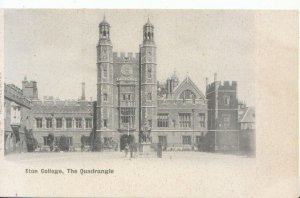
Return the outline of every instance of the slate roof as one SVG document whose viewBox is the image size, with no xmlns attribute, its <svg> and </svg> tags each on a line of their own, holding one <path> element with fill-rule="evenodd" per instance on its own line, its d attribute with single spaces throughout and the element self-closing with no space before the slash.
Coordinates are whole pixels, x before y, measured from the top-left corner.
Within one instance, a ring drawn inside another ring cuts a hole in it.
<svg viewBox="0 0 300 198">
<path fill-rule="evenodd" d="M 83 103 L 71 104 L 62 104 L 64 105 L 58 104 L 60 105 L 52 104 L 34 104 L 32 108 L 34 114 L 35 113 L 92 113 L 92 105 L 87 102 Z"/>
</svg>

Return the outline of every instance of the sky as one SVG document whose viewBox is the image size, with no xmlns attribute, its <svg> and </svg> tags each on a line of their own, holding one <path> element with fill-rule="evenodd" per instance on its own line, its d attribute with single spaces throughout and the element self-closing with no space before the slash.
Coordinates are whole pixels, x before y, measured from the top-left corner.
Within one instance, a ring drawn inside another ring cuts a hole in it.
<svg viewBox="0 0 300 198">
<path fill-rule="evenodd" d="M 209 82 L 213 81 L 214 72 L 219 80 L 238 81 L 238 98 L 251 106 L 255 105 L 254 89 L 255 81 L 255 32 L 255 16 L 253 11 L 189 10 L 68 10 L 61 9 L 51 10 L 34 10 L 5 10 L 4 23 L 4 75 L 6 83 L 12 83 L 20 87 L 25 75 L 28 80 L 37 81 L 40 100 L 45 96 L 51 96 L 62 99 L 78 99 L 81 95 L 81 82 L 86 82 L 86 97 L 96 99 L 96 79 L 97 75 L 96 60 L 96 47 L 99 37 L 98 25 L 102 21 L 104 14 L 111 27 L 111 38 L 114 52 L 138 52 L 139 46 L 142 42 L 142 27 L 147 22 L 148 16 L 155 29 L 155 40 L 157 47 L 157 81 L 165 81 L 175 70 L 181 82 L 188 75 L 204 94 L 205 92 L 205 78 L 209 77 Z"/>
</svg>

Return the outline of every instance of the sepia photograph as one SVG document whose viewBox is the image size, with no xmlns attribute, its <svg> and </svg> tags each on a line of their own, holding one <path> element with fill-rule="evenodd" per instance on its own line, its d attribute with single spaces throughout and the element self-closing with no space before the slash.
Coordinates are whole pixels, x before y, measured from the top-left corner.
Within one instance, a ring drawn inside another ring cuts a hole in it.
<svg viewBox="0 0 300 198">
<path fill-rule="evenodd" d="M 51 192 L 51 196 L 71 196 L 75 197 L 90 196 L 136 196 L 150 196 L 215 197 L 214 192 L 223 186 L 223 197 L 261 197 L 255 182 L 262 170 L 258 168 L 261 157 L 267 149 L 256 145 L 264 145 L 266 130 L 256 130 L 258 120 L 266 125 L 272 120 L 264 120 L 262 114 L 257 118 L 256 111 L 267 111 L 261 107 L 264 98 L 261 90 L 264 84 L 258 74 L 272 68 L 266 63 L 264 68 L 259 56 L 266 52 L 260 47 L 269 45 L 261 40 L 260 31 L 273 15 L 293 20 L 279 21 L 282 27 L 286 25 L 291 38 L 297 38 L 296 23 L 298 14 L 291 12 L 268 13 L 246 10 L 174 10 L 46 9 L 6 9 L 3 13 L 3 43 L 2 104 L 2 130 L 3 171 L 8 177 L 10 168 L 15 167 L 15 174 L 21 175 L 20 180 L 10 179 L 21 185 L 28 181 L 29 186 L 6 189 L 5 194 L 12 196 L 44 196 L 48 190 L 41 187 L 53 183 L 53 188 L 76 189 Z M 79 186 L 89 182 L 94 186 L 103 186 L 98 189 L 78 191 Z M 276 91 L 263 93 L 274 97 Z M 157 188 L 164 183 L 166 187 L 161 191 Z M 269 43 L 275 46 L 276 42 L 270 37 Z M 256 189 L 249 195 L 249 186 Z M 293 55 L 299 49 L 293 48 Z M 265 182 L 266 177 L 257 181 Z"/>
</svg>

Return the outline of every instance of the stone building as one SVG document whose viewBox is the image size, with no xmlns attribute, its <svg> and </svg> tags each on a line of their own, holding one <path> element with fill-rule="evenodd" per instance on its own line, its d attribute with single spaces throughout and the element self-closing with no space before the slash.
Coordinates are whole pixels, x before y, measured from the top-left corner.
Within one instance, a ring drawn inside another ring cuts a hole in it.
<svg viewBox="0 0 300 198">
<path fill-rule="evenodd" d="M 142 43 L 137 53 L 118 53 L 113 51 L 112 39 L 110 36 L 110 24 L 104 19 L 99 25 L 99 40 L 97 48 L 97 131 L 105 143 L 112 140 L 120 143 L 122 150 L 123 140 L 130 136 L 137 142 L 141 142 L 141 133 L 151 133 L 152 143 L 162 143 L 165 147 L 176 148 L 190 148 L 197 143 L 202 141 L 207 132 L 207 101 L 205 96 L 188 76 L 181 84 L 175 74 L 163 84 L 158 84 L 157 79 L 156 48 L 154 27 L 149 20 L 143 27 Z"/>
<path fill-rule="evenodd" d="M 208 131 L 209 129 L 208 139 L 211 150 L 217 152 L 233 152 L 238 151 L 239 141 L 239 134 L 240 130 L 238 120 L 238 110 L 237 87 L 237 82 L 235 81 L 230 82 L 226 81 L 222 82 L 217 80 L 217 74 L 214 75 L 214 80 L 211 84 L 207 84 L 206 91 L 206 98 L 208 101 Z"/>
<path fill-rule="evenodd" d="M 6 112 L 14 105 L 21 106 L 23 110 L 22 122 L 28 122 L 27 126 L 33 129 L 33 134 L 41 147 L 49 147 L 48 136 L 52 132 L 55 138 L 62 136 L 67 136 L 72 149 L 78 149 L 82 146 L 81 137 L 90 135 L 95 126 L 94 140 L 100 138 L 102 143 L 111 149 L 110 144 L 118 145 L 121 151 L 125 144 L 129 140 L 139 143 L 143 141 L 145 136 L 149 137 L 154 147 L 160 142 L 165 150 L 191 150 L 196 148 L 201 151 L 222 152 L 236 152 L 243 149 L 240 142 L 248 142 L 246 147 L 251 150 L 255 150 L 255 130 L 252 134 L 248 131 L 242 134 L 246 126 L 254 128 L 254 117 L 248 120 L 250 114 L 254 116 L 254 110 L 239 107 L 237 95 L 237 82 L 218 81 L 216 73 L 213 82 L 209 84 L 207 80 L 205 93 L 201 91 L 188 75 L 180 82 L 175 72 L 164 82 L 157 82 L 157 68 L 155 34 L 154 27 L 149 20 L 143 27 L 142 41 L 137 53 L 128 52 L 126 53 L 113 51 L 113 45 L 110 31 L 111 25 L 104 19 L 99 25 L 99 40 L 96 47 L 97 53 L 97 99 L 94 112 L 92 101 L 87 101 L 85 97 L 85 83 L 82 83 L 82 94 L 80 100 L 64 101 L 50 97 L 45 97 L 43 101 L 38 98 L 38 90 L 36 82 L 24 79 L 21 90 L 12 86 L 6 86 L 13 96 L 18 95 L 17 100 L 6 94 Z M 6 121 L 7 132 L 11 127 L 10 121 Z M 10 101 L 19 101 L 14 103 Z"/>
<path fill-rule="evenodd" d="M 26 151 L 26 145 L 24 127 L 30 130 L 31 126 L 31 118 L 32 120 L 31 114 L 32 104 L 30 100 L 25 96 L 23 91 L 19 88 L 12 84 L 4 84 L 4 112 L 3 110 L 4 116 L 4 141 L 5 139 L 4 148 L 5 154 L 16 152 L 21 152 Z"/>
<path fill-rule="evenodd" d="M 44 100 L 39 100 L 37 95 L 34 94 L 37 92 L 36 85 L 28 87 L 28 89 L 36 89 L 36 92 L 33 90 L 28 90 L 27 93 L 29 93 L 28 97 L 32 98 L 32 107 L 31 111 L 32 117 L 32 124 L 33 134 L 42 149 L 49 150 L 49 143 L 48 136 L 51 132 L 54 136 L 56 142 L 60 136 L 66 136 L 68 139 L 70 147 L 70 150 L 79 150 L 82 144 L 81 139 L 82 136 L 89 136 L 91 132 L 93 124 L 93 120 L 92 119 L 93 115 L 92 110 L 92 101 L 86 101 L 85 96 L 85 83 L 82 83 L 82 97 L 78 100 L 70 100 L 62 101 L 64 100 L 55 99 L 52 97 L 44 97 Z M 24 81 L 23 80 L 23 84 L 29 84 L 28 82 Z"/>
</svg>

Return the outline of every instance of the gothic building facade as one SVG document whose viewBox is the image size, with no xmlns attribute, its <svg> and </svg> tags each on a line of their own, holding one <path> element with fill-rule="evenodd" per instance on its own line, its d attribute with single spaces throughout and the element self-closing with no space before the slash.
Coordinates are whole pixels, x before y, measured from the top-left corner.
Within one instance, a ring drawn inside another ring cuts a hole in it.
<svg viewBox="0 0 300 198">
<path fill-rule="evenodd" d="M 118 53 L 113 51 L 112 39 L 110 36 L 110 24 L 104 19 L 99 25 L 99 40 L 97 48 L 97 130 L 104 142 L 113 140 L 121 144 L 122 138 L 127 135 L 133 136 L 136 142 L 141 142 L 140 134 L 144 132 L 150 132 L 153 143 L 161 143 L 167 147 L 178 147 L 182 148 L 182 145 L 190 147 L 204 140 L 207 131 L 207 100 L 205 96 L 188 76 L 180 84 L 175 73 L 165 84 L 158 84 L 157 79 L 156 47 L 154 26 L 148 21 L 143 27 L 142 43 L 139 48 L 138 53 Z"/>
<path fill-rule="evenodd" d="M 237 81 L 218 81 L 216 74 L 213 82 L 207 83 L 203 93 L 188 75 L 180 82 L 175 72 L 163 83 L 157 81 L 157 74 L 159 66 L 156 58 L 155 29 L 149 20 L 143 27 L 142 41 L 137 52 L 120 53 L 113 51 L 113 44 L 110 32 L 111 25 L 104 19 L 99 25 L 99 40 L 96 47 L 97 55 L 97 101 L 93 103 L 85 99 L 85 83 L 82 84 L 82 95 L 79 100 L 67 101 L 55 100 L 51 98 L 46 98 L 42 101 L 38 97 L 37 83 L 26 79 L 22 82 L 22 90 L 11 85 L 5 87 L 11 92 L 5 92 L 6 105 L 7 113 L 11 109 L 10 105 L 17 105 L 17 111 L 21 105 L 26 117 L 27 128 L 31 129 L 41 148 L 49 145 L 47 137 L 51 133 L 56 137 L 67 136 L 71 147 L 77 150 L 84 144 L 90 144 L 82 142 L 82 136 L 90 136 L 91 132 L 96 135 L 93 139 L 100 138 L 102 143 L 108 147 L 113 143 L 114 150 L 122 150 L 126 141 L 130 140 L 140 144 L 146 132 L 150 137 L 150 141 L 154 147 L 160 142 L 165 150 L 186 150 L 197 149 L 201 151 L 224 152 L 234 152 L 242 150 L 247 152 L 255 150 L 255 129 L 254 108 L 249 110 L 245 107 L 241 108 L 237 96 Z M 6 118 L 6 137 L 10 134 L 11 124 Z M 20 95 L 21 101 L 12 99 L 10 93 L 17 92 L 13 96 Z M 25 117 L 19 118 L 24 121 Z"/>
</svg>

